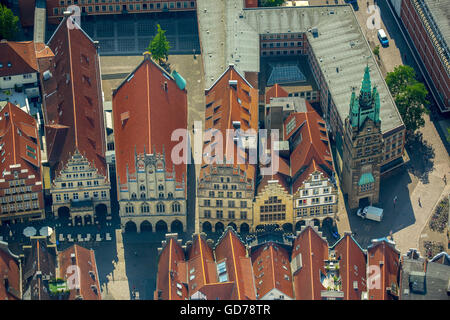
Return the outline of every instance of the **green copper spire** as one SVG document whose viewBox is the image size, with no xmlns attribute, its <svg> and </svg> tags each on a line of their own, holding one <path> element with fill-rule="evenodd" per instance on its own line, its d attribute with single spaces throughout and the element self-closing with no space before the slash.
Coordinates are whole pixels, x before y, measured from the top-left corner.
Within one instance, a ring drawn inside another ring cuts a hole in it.
<svg viewBox="0 0 450 320">
<path fill-rule="evenodd" d="M 379 94 L 376 87 L 374 87 L 372 96 L 373 96 L 375 101 L 374 112 L 374 122 L 380 122 L 380 99 Z"/>
<path fill-rule="evenodd" d="M 371 89 L 371 83 L 370 74 L 370 70 L 368 65 L 366 65 L 365 71 L 362 83 L 361 90 L 361 95 L 362 93 L 366 93 L 370 94 L 372 90 Z"/>
</svg>

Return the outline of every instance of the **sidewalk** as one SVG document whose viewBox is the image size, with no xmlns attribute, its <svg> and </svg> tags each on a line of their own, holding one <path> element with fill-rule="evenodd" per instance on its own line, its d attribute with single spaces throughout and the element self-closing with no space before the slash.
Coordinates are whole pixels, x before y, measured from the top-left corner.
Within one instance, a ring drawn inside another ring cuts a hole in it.
<svg viewBox="0 0 450 320">
<path fill-rule="evenodd" d="M 120 229 L 116 230 L 116 234 L 115 238 L 116 240 L 117 254 L 118 262 L 113 262 L 114 268 L 113 272 L 107 276 L 108 282 L 104 284 L 101 289 L 102 293 L 102 300 L 130 300 L 130 292 L 128 279 L 126 275 L 123 241 L 122 237 L 122 233 Z"/>
</svg>

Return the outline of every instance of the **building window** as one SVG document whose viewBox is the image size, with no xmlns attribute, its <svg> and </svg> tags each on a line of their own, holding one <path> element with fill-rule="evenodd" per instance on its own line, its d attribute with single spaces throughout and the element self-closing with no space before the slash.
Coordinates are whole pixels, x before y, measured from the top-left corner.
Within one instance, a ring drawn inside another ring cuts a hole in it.
<svg viewBox="0 0 450 320">
<path fill-rule="evenodd" d="M 223 211 L 221 210 L 217 210 L 216 213 L 216 218 L 218 219 L 222 219 L 223 217 Z"/>
<path fill-rule="evenodd" d="M 145 186 L 144 185 L 140 185 L 140 191 L 145 191 Z"/>
<path fill-rule="evenodd" d="M 84 197 L 85 199 L 89 198 L 89 192 L 84 192 Z"/>
<path fill-rule="evenodd" d="M 134 206 L 131 204 L 127 204 L 125 208 L 126 213 L 134 213 Z"/>
<path fill-rule="evenodd" d="M 223 201 L 221 200 L 216 200 L 216 207 L 222 207 L 223 205 Z"/>
<path fill-rule="evenodd" d="M 210 210 L 205 210 L 204 213 L 204 217 L 207 218 L 211 218 L 211 214 Z"/>
<path fill-rule="evenodd" d="M 165 205 L 162 203 L 158 203 L 157 206 L 157 213 L 161 213 L 165 212 Z"/>
<path fill-rule="evenodd" d="M 141 199 L 145 199 L 146 198 L 146 194 L 145 193 L 141 193 L 140 197 Z"/>
<path fill-rule="evenodd" d="M 210 206 L 211 204 L 210 205 L 210 200 L 208 199 L 209 200 L 204 200 L 204 206 Z"/>
<path fill-rule="evenodd" d="M 172 204 L 172 212 L 180 213 L 179 212 L 181 211 L 181 207 L 179 203 L 177 202 L 176 202 Z"/>
<path fill-rule="evenodd" d="M 247 208 L 247 202 L 245 201 L 241 201 L 240 204 L 241 208 Z"/>
<path fill-rule="evenodd" d="M 141 213 L 148 213 L 150 212 L 150 208 L 148 204 L 143 204 L 141 207 Z"/>
<path fill-rule="evenodd" d="M 240 214 L 240 219 L 245 220 L 247 220 L 247 212 L 245 211 L 241 211 Z"/>
<path fill-rule="evenodd" d="M 73 193 L 73 198 L 74 200 L 78 200 L 78 193 Z"/>
<path fill-rule="evenodd" d="M 163 191 L 164 190 L 164 186 L 163 185 L 159 185 L 158 188 L 159 191 Z"/>
<path fill-rule="evenodd" d="M 106 191 L 101 191 L 101 198 L 105 199 L 106 197 L 107 199 L 107 195 Z"/>
<path fill-rule="evenodd" d="M 67 194 L 65 194 L 63 195 L 64 201 L 68 201 L 69 199 L 69 195 Z"/>
<path fill-rule="evenodd" d="M 56 194 L 55 197 L 56 202 L 60 202 L 61 200 L 61 195 L 60 194 Z"/>
<path fill-rule="evenodd" d="M 235 212 L 233 211 L 229 211 L 228 214 L 228 218 L 231 219 L 235 219 Z"/>
<path fill-rule="evenodd" d="M 136 193 L 132 193 L 131 198 L 132 199 L 134 200 L 138 198 L 137 197 Z"/>
</svg>

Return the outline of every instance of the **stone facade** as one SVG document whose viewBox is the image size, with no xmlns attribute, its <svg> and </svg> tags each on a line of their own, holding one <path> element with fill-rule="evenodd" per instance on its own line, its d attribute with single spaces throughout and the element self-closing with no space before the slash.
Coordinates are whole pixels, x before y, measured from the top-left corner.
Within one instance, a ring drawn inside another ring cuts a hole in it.
<svg viewBox="0 0 450 320">
<path fill-rule="evenodd" d="M 176 171 L 173 167 L 170 172 L 166 167 L 165 154 L 158 154 L 154 151 L 153 154 L 135 154 L 135 167 L 134 174 L 129 174 L 127 169 L 127 183 L 119 185 L 119 193 L 120 215 L 122 223 L 122 227 L 124 231 L 134 223 L 136 226 L 136 231 L 141 232 L 144 227 L 147 231 L 164 230 L 177 231 L 181 232 L 186 230 L 186 216 L 187 212 L 184 176 L 181 183 L 177 183 L 174 176 Z"/>
<path fill-rule="evenodd" d="M 348 204 L 351 209 L 357 208 L 361 206 L 378 203 L 379 199 L 380 181 L 380 167 L 383 160 L 383 137 L 381 131 L 381 121 L 379 116 L 380 108 L 380 101 L 376 86 L 372 91 L 369 69 L 370 68 L 366 67 L 361 89 L 359 96 L 353 91 L 351 98 L 349 116 L 345 121 L 345 130 L 343 148 L 343 166 L 341 174 L 343 193 L 348 195 Z"/>
<path fill-rule="evenodd" d="M 200 226 L 200 230 L 207 232 L 224 230 L 227 225 L 233 226 L 239 231 L 248 231 L 253 224 L 252 205 L 254 194 L 254 186 L 239 169 L 224 165 L 211 165 L 209 174 L 207 174 L 198 182 L 197 200 Z"/>
<path fill-rule="evenodd" d="M 78 225 L 93 224 L 96 218 L 105 218 L 110 219 L 111 210 L 110 199 L 110 184 L 108 178 L 98 173 L 98 170 L 82 155 L 77 150 L 69 160 L 65 166 L 53 180 L 51 189 L 51 193 L 53 202 L 52 209 L 55 215 L 60 218 L 71 218 L 73 225 Z"/>
<path fill-rule="evenodd" d="M 280 184 L 278 180 L 269 180 L 264 188 L 262 188 L 256 197 L 253 206 L 253 214 L 254 218 L 253 223 L 254 229 L 261 225 L 272 224 L 277 224 L 285 230 L 289 232 L 293 232 L 293 200 L 292 195 L 288 193 L 284 187 Z"/>
<path fill-rule="evenodd" d="M 335 219 L 338 208 L 338 201 L 337 188 L 323 172 L 316 170 L 311 173 L 294 194 L 294 225 L 296 225 L 302 221 L 315 219 L 322 221 L 328 218 Z"/>
</svg>

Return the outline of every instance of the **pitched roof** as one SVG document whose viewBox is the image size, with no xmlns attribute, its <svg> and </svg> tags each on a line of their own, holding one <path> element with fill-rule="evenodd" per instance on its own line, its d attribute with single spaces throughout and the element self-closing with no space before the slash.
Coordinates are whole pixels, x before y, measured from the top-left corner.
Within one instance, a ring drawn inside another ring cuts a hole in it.
<svg viewBox="0 0 450 320">
<path fill-rule="evenodd" d="M 185 259 L 184 251 L 174 238 L 170 238 L 158 257 L 158 267 L 157 280 L 155 294 L 155 300 L 183 300 L 189 297 L 188 292 L 188 288 L 182 284 L 187 282 L 186 276 Z"/>
<path fill-rule="evenodd" d="M 83 300 L 101 300 L 101 290 L 95 256 L 94 250 L 85 248 L 75 244 L 58 254 L 59 267 L 60 273 L 59 277 L 65 279 L 68 273 L 72 274 L 67 270 L 71 270 L 72 266 L 76 266 L 78 271 L 79 287 L 79 295 L 83 297 Z M 74 288 L 70 290 L 69 299 L 74 300 L 78 295 L 77 290 Z"/>
<path fill-rule="evenodd" d="M 224 156 L 232 152 L 233 156 L 233 167 L 239 167 L 244 173 L 249 181 L 254 179 L 256 170 L 255 165 L 249 164 L 248 155 L 244 164 L 237 164 L 238 154 L 237 142 L 232 142 L 232 150 L 229 149 L 229 145 L 226 144 L 227 137 L 226 133 L 227 129 L 233 129 L 233 122 L 239 121 L 241 130 L 246 131 L 250 129 L 258 130 L 258 91 L 252 87 L 248 81 L 231 65 L 230 65 L 220 77 L 214 82 L 210 88 L 205 91 L 206 98 L 205 123 L 205 131 L 216 129 L 221 132 L 223 139 L 223 152 Z M 202 168 L 200 173 L 200 177 L 204 177 L 209 171 Z M 223 159 L 216 159 L 222 162 Z M 238 155 L 244 157 L 244 154 Z"/>
<path fill-rule="evenodd" d="M 280 97 L 288 97 L 288 93 L 283 87 L 278 84 L 275 84 L 275 85 L 266 90 L 265 97 L 266 104 L 269 104 L 271 98 Z"/>
<path fill-rule="evenodd" d="M 47 243 L 46 237 L 39 237 L 31 237 L 31 246 L 24 247 L 25 257 L 25 261 L 23 270 L 24 298 L 28 300 L 50 300 L 51 298 L 43 280 L 47 276 L 53 279 L 56 277 L 56 247 Z"/>
<path fill-rule="evenodd" d="M 272 242 L 270 242 L 265 245 L 261 246 L 251 253 L 251 257 L 253 265 L 253 272 L 255 276 L 256 288 L 259 300 L 265 297 L 271 298 L 267 295 L 274 289 L 277 289 L 285 295 L 293 299 L 294 295 L 292 281 L 292 277 L 289 259 L 289 252 L 282 246 L 280 246 Z"/>
<path fill-rule="evenodd" d="M 135 174 L 135 154 L 152 153 L 165 154 L 165 167 L 168 172 L 175 170 L 175 180 L 180 184 L 186 178 L 187 168 L 186 164 L 174 164 L 171 154 L 173 148 L 182 141 L 171 141 L 171 134 L 178 129 L 187 129 L 187 92 L 179 88 L 174 78 L 158 65 L 147 55 L 139 65 L 123 82 L 113 93 L 113 106 L 114 134 L 116 153 L 116 167 L 119 184 L 127 183 L 127 166 L 129 174 Z M 187 137 L 182 135 L 183 142 L 187 142 Z"/>
<path fill-rule="evenodd" d="M 20 271 L 18 257 L 13 255 L 10 251 L 7 243 L 0 241 L 0 301 L 5 300 L 17 300 L 21 299 L 21 294 Z"/>
<path fill-rule="evenodd" d="M 38 72 L 38 68 L 35 51 L 34 45 L 34 41 L 17 42 L 2 40 L 0 43 L 0 63 L 2 66 L 0 69 L 0 77 L 9 76 L 25 74 L 34 73 Z"/>
<path fill-rule="evenodd" d="M 299 270 L 292 270 L 293 274 L 293 281 L 295 296 L 297 300 L 321 300 L 321 291 L 325 289 L 320 280 L 320 271 L 325 275 L 324 262 L 328 257 L 328 244 L 326 240 L 320 236 L 316 230 L 312 226 L 307 226 L 303 229 L 302 229 L 296 239 L 294 240 L 292 254 L 292 261 L 299 255 L 301 255 L 301 259 L 300 259 L 302 266 Z"/>
<path fill-rule="evenodd" d="M 205 285 L 217 282 L 217 271 L 213 251 L 206 241 L 204 237 L 199 234 L 195 234 L 193 237 L 192 244 L 187 251 L 188 251 L 188 264 L 189 270 L 188 276 L 189 286 L 191 289 L 189 294 L 191 295 L 201 288 Z"/>
<path fill-rule="evenodd" d="M 246 300 L 250 299 L 252 300 L 256 299 L 256 294 L 251 261 L 247 254 L 247 250 L 243 242 L 239 238 L 236 233 L 231 227 L 227 227 L 224 233 L 218 242 L 215 248 L 215 254 L 217 263 L 224 261 L 226 265 L 226 269 L 229 281 L 234 281 L 236 285 L 235 285 L 233 293 L 231 297 L 232 300 Z"/>
<path fill-rule="evenodd" d="M 398 290 L 398 278 L 397 280 L 399 269 L 399 251 L 395 247 L 395 243 L 385 238 L 377 239 L 372 240 L 372 244 L 368 247 L 368 266 L 375 266 L 380 268 L 379 286 L 374 285 L 369 288 L 369 300 L 392 300 L 393 296 L 387 293 L 390 288 L 392 292 L 396 287 Z M 368 271 L 369 276 L 373 274 L 373 269 Z"/>
<path fill-rule="evenodd" d="M 57 176 L 77 149 L 98 171 L 102 176 L 108 177 L 105 154 L 106 150 L 104 121 L 99 64 L 96 45 L 92 40 L 80 27 L 69 29 L 66 22 L 67 16 L 61 22 L 49 41 L 48 45 L 55 55 L 54 63 L 43 63 L 42 73 L 48 70 L 53 74 L 50 79 L 43 81 L 45 130 L 47 141 L 47 149 L 49 161 L 52 168 L 53 178 Z"/>
<path fill-rule="evenodd" d="M 362 296 L 360 295 L 367 290 L 366 285 L 366 254 L 356 241 L 351 234 L 346 232 L 342 238 L 335 243 L 331 249 L 335 250 L 336 256 L 340 260 L 339 264 L 340 268 L 340 274 L 342 281 L 342 290 L 344 293 L 344 300 L 360 300 Z"/>
<path fill-rule="evenodd" d="M 0 156 L 1 161 L 0 166 L 0 171 L 9 170 L 9 165 L 20 164 L 22 169 L 28 169 L 30 175 L 35 175 L 36 182 L 41 180 L 41 162 L 40 143 L 37 128 L 36 120 L 18 107 L 8 102 L 4 108 L 0 112 L 0 142 L 2 154 L 4 150 L 4 155 Z"/>
<path fill-rule="evenodd" d="M 325 123 L 316 111 L 312 110 L 306 112 L 292 114 L 285 119 L 285 133 L 286 127 L 291 120 L 295 121 L 296 125 L 294 130 L 290 131 L 286 138 L 294 140 L 302 139 L 295 147 L 290 156 L 291 169 L 293 180 L 294 193 L 300 187 L 307 175 L 302 170 L 306 170 L 311 172 L 317 169 L 323 172 L 327 175 L 331 175 L 334 169 L 333 167 L 331 153 L 328 136 Z"/>
</svg>

